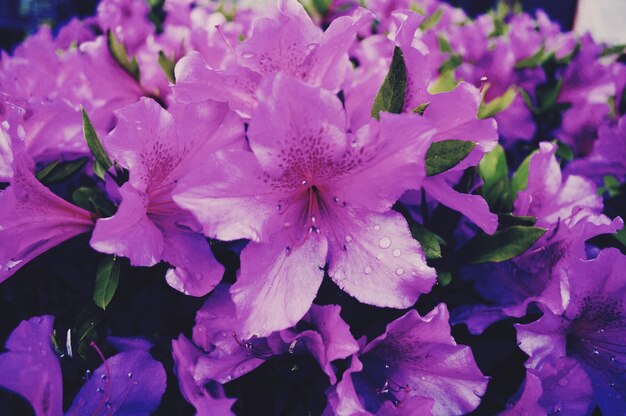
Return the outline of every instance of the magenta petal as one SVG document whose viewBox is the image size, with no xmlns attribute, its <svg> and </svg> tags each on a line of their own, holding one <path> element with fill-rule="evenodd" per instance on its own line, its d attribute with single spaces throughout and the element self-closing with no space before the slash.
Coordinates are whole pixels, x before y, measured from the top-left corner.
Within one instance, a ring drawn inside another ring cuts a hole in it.
<svg viewBox="0 0 626 416">
<path fill-rule="evenodd" d="M 18 327 L 12 332 L 6 343 L 7 352 L 0 355 L 0 386 L 21 395 L 30 402 L 37 416 L 59 416 L 63 415 L 62 406 L 62 399 L 63 395 L 61 369 L 59 362 L 52 348 L 50 338 L 53 332 L 53 324 L 54 318 L 50 316 L 33 317 L 27 321 L 22 321 Z"/>
<path fill-rule="evenodd" d="M 523 385 L 523 389 L 521 395 L 515 404 L 502 413 L 501 416 L 525 416 L 529 415 L 544 416 L 549 414 L 537 403 L 543 392 L 541 380 L 532 372 L 528 371 Z"/>
<path fill-rule="evenodd" d="M 34 176 L 32 162 L 25 154 L 15 155 L 13 167 L 14 171 L 11 185 L 5 190 L 0 192 L 0 282 L 9 277 L 25 264 L 40 254 L 68 239 L 88 231 L 93 227 L 93 221 L 90 213 L 61 199 L 40 183 Z"/>
<path fill-rule="evenodd" d="M 290 172 L 285 169 L 305 156 L 311 159 L 305 162 L 310 165 L 309 170 L 315 170 L 321 165 L 329 165 L 331 170 L 348 149 L 348 142 L 345 132 L 346 124 L 345 113 L 337 96 L 325 90 L 310 86 L 302 82 L 279 73 L 265 80 L 258 93 L 260 103 L 252 117 L 248 131 L 250 146 L 264 170 L 273 175 L 294 176 L 293 181 L 301 181 L 306 172 Z"/>
<path fill-rule="evenodd" d="M 68 412 L 69 415 L 85 416 L 90 415 L 107 415 L 112 414 L 130 416 L 150 415 L 158 406 L 166 387 L 166 374 L 162 364 L 154 360 L 148 352 L 139 350 L 120 353 L 107 359 L 105 364 L 101 365 L 81 389 L 75 398 Z"/>
<path fill-rule="evenodd" d="M 277 208 L 281 195 L 262 180 L 260 168 L 252 152 L 232 150 L 217 153 L 205 164 L 182 179 L 174 192 L 173 199 L 181 207 L 191 212 L 202 226 L 205 235 L 228 241 L 243 238 L 259 241 L 265 233 L 265 223 L 279 212 Z"/>
<path fill-rule="evenodd" d="M 489 211 L 489 206 L 482 196 L 469 194 L 460 193 L 453 189 L 451 185 L 446 182 L 444 174 L 428 177 L 424 181 L 424 187 L 431 196 L 444 205 L 450 208 L 460 212 L 477 225 L 484 231 L 489 234 L 493 234 L 496 230 L 498 226 L 498 216 Z"/>
<path fill-rule="evenodd" d="M 237 334 L 242 338 L 248 338 L 253 335 L 266 336 L 272 332 L 294 326 L 308 311 L 323 279 L 323 268 L 326 262 L 327 246 L 326 240 L 313 235 L 309 237 L 299 246 L 292 246 L 291 242 L 285 240 L 284 233 L 263 244 L 251 242 L 243 251 L 241 257 L 241 271 L 237 281 L 231 288 L 232 297 L 237 309 L 237 315 L 242 325 Z"/>
<path fill-rule="evenodd" d="M 315 331 L 304 331 L 307 333 L 313 333 L 318 334 L 320 340 L 312 338 L 312 343 L 305 341 L 307 349 L 312 356 L 319 362 L 320 366 L 329 377 L 331 385 L 337 382 L 334 370 L 330 364 L 333 360 L 346 358 L 359 350 L 359 346 L 350 332 L 349 326 L 343 321 L 339 314 L 341 309 L 338 305 L 332 305 L 320 306 L 313 304 L 310 310 L 304 318 L 304 320 L 314 327 Z M 296 337 L 299 343 L 303 338 Z"/>
<path fill-rule="evenodd" d="M 193 296 L 203 296 L 210 292 L 220 282 L 225 268 L 215 260 L 206 237 L 190 230 L 177 223 L 170 223 L 159 222 L 164 241 L 164 246 L 162 258 L 172 266 L 166 273 L 166 280 L 170 286 L 183 293 Z"/>
<path fill-rule="evenodd" d="M 411 237 L 406 220 L 399 214 L 391 211 L 384 215 L 346 212 L 346 218 L 340 218 L 335 222 L 334 239 L 330 241 L 331 247 L 329 258 L 329 274 L 338 286 L 362 302 L 378 306 L 401 308 L 407 308 L 415 303 L 420 294 L 429 292 L 436 280 L 436 271 L 427 265 L 423 252 L 418 242 Z"/>
<path fill-rule="evenodd" d="M 444 304 L 440 305 L 422 319 L 414 309 L 388 325 L 385 333 L 371 342 L 361 351 L 360 358 L 364 364 L 364 371 L 377 374 L 380 379 L 376 380 L 381 386 L 389 379 L 402 386 L 408 386 L 406 390 L 409 396 L 427 397 L 435 400 L 432 414 L 465 414 L 476 408 L 480 403 L 481 396 L 486 392 L 487 379 L 477 367 L 469 347 L 456 345 L 450 334 L 448 311 Z"/>
<path fill-rule="evenodd" d="M 173 356 L 175 364 L 175 369 L 179 384 L 180 391 L 185 399 L 195 407 L 198 416 L 212 416 L 233 415 L 231 408 L 235 401 L 234 399 L 212 397 L 204 386 L 198 385 L 194 379 L 195 368 L 197 359 L 202 355 L 201 351 L 185 337 L 181 335 L 178 339 L 172 341 Z"/>
<path fill-rule="evenodd" d="M 115 215 L 109 218 L 99 219 L 96 224 L 90 243 L 93 248 L 99 252 L 126 257 L 130 259 L 132 265 L 139 266 L 152 266 L 160 261 L 164 250 L 163 234 L 148 217 L 146 213 L 148 201 L 148 196 L 132 187 L 131 183 L 125 183 L 120 190 L 123 199 Z"/>
</svg>

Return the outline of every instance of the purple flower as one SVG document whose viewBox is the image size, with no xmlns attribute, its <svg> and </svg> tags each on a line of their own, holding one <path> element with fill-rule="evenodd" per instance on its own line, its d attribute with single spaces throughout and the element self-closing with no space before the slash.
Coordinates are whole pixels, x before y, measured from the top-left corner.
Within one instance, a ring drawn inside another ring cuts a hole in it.
<svg viewBox="0 0 626 416">
<path fill-rule="evenodd" d="M 136 350 L 121 353 L 107 359 L 93 374 L 84 386 L 80 389 L 67 413 L 68 416 L 96 415 L 148 415 L 156 409 L 166 388 L 166 375 L 162 365 L 153 359 L 147 351 Z M 6 343 L 7 352 L 0 355 L 0 386 L 20 394 L 30 402 L 37 416 L 59 416 L 63 414 L 62 403 L 63 390 L 60 364 L 51 345 L 54 318 L 50 316 L 42 316 L 23 321 L 12 333 Z"/>
<path fill-rule="evenodd" d="M 209 163 L 180 182 L 174 198 L 179 205 L 191 211 L 203 226 L 206 235 L 225 240 L 247 238 L 254 240 L 242 251 L 242 267 L 238 280 L 231 290 L 239 318 L 243 319 L 242 336 L 263 335 L 294 325 L 308 310 L 322 281 L 324 266 L 328 260 L 328 273 L 340 287 L 364 303 L 400 308 L 412 305 L 420 294 L 429 291 L 434 281 L 435 271 L 427 266 L 420 245 L 411 238 L 405 219 L 389 210 L 405 190 L 419 186 L 420 178 L 425 175 L 424 154 L 429 138 L 430 125 L 415 114 L 399 115 L 383 114 L 379 123 L 375 120 L 355 134 L 347 134 L 345 116 L 339 100 L 332 94 L 281 75 L 275 75 L 260 90 L 260 103 L 251 120 L 248 133 L 251 150 L 219 152 Z"/>
<path fill-rule="evenodd" d="M 105 141 L 105 145 L 113 158 L 130 172 L 130 180 L 119 189 L 123 200 L 116 214 L 112 217 L 98 220 L 91 241 L 92 247 L 101 252 L 128 257 L 134 266 L 151 266 L 164 259 L 172 266 L 165 276 L 170 285 L 181 292 L 195 296 L 202 296 L 209 292 L 221 279 L 223 268 L 213 257 L 209 245 L 204 236 L 195 232 L 200 228 L 189 214 L 178 207 L 171 198 L 171 193 L 178 180 L 197 167 L 217 148 L 241 147 L 243 143 L 243 127 L 238 117 L 228 110 L 227 105 L 208 102 L 185 106 L 173 106 L 169 112 L 160 107 L 154 100 L 144 99 L 117 112 L 118 124 Z"/>
<path fill-rule="evenodd" d="M 538 321 L 524 325 L 517 325 L 519 347 L 530 356 L 526 366 L 536 372 L 544 384 L 551 373 L 546 368 L 554 367 L 559 378 L 558 385 L 565 388 L 555 393 L 547 389 L 540 400 L 540 405 L 547 395 L 554 396 L 549 399 L 555 405 L 566 406 L 571 397 L 577 397 L 573 392 L 580 391 L 586 377 L 590 379 L 594 394 L 593 398 L 604 414 L 615 414 L 623 409 L 626 382 L 626 283 L 623 278 L 623 271 L 626 266 L 626 257 L 617 250 L 611 248 L 603 250 L 594 260 L 578 260 L 562 270 L 564 281 L 569 292 L 567 307 L 560 315 L 539 304 L 544 314 Z M 584 396 L 577 393 L 580 401 L 577 414 L 584 414 L 591 404 L 591 393 Z M 576 370 L 579 365 L 584 371 Z"/>
<path fill-rule="evenodd" d="M 34 163 L 27 155 L 18 151 L 13 154 L 12 176 L 9 187 L 0 192 L 0 282 L 8 278 L 28 262 L 42 253 L 68 239 L 91 230 L 95 224 L 91 213 L 69 203 L 54 194 L 37 180 L 34 174 Z"/>
<path fill-rule="evenodd" d="M 262 18 L 255 21 L 252 37 L 233 48 L 236 60 L 225 68 L 211 68 L 198 53 L 190 53 L 177 64 L 174 91 L 175 99 L 182 102 L 193 102 L 209 98 L 228 102 L 232 108 L 245 116 L 249 116 L 257 104 L 256 92 L 262 80 L 278 72 L 300 79 L 312 85 L 337 92 L 342 84 L 347 73 L 351 68 L 347 53 L 358 29 L 371 20 L 371 14 L 360 8 L 352 17 L 345 16 L 335 19 L 324 33 L 313 23 L 301 4 L 294 0 L 280 0 L 278 4 L 278 15 L 276 19 Z"/>
<path fill-rule="evenodd" d="M 351 368 L 345 372 L 341 381 L 330 392 L 329 405 L 336 414 L 389 414 L 390 404 L 397 407 L 396 414 L 402 414 L 408 403 L 419 403 L 425 412 L 420 414 L 431 414 L 428 410 L 432 405 L 432 414 L 466 414 L 477 407 L 486 389 L 487 381 L 476 365 L 469 347 L 457 345 L 450 334 L 448 310 L 442 303 L 423 318 L 413 310 L 389 324 L 384 334 L 367 344 L 353 359 Z"/>
</svg>

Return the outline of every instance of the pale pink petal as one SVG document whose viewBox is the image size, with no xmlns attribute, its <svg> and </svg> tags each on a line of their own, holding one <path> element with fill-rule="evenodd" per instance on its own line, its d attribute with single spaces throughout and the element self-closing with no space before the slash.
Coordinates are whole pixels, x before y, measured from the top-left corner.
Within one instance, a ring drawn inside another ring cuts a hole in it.
<svg viewBox="0 0 626 416">
<path fill-rule="evenodd" d="M 498 216 L 489 211 L 489 206 L 482 196 L 479 195 L 465 194 L 458 192 L 445 180 L 446 174 L 444 173 L 439 175 L 428 177 L 424 180 L 423 185 L 428 194 L 444 205 L 450 208 L 460 212 L 477 225 L 484 231 L 489 234 L 493 234 L 496 230 L 498 226 Z"/>
<path fill-rule="evenodd" d="M 327 165 L 328 175 L 334 175 L 333 165 L 340 161 L 348 147 L 348 140 L 345 133 L 346 125 L 345 114 L 340 101 L 334 94 L 309 85 L 281 74 L 276 74 L 263 82 L 258 94 L 260 102 L 252 117 L 248 131 L 250 146 L 264 170 L 272 175 L 284 177 L 286 181 L 295 185 L 307 180 L 312 173 L 319 177 L 321 172 Z"/>
<path fill-rule="evenodd" d="M 97 221 L 90 243 L 93 248 L 99 252 L 121 256 L 129 258 L 133 266 L 152 266 L 161 260 L 164 248 L 163 234 L 147 216 L 148 196 L 132 187 L 131 183 L 126 183 L 120 190 L 123 199 L 115 215 L 109 218 L 102 218 Z"/>
<path fill-rule="evenodd" d="M 237 281 L 231 288 L 232 297 L 237 309 L 237 315 L 242 324 L 239 337 L 248 338 L 253 335 L 266 336 L 272 332 L 294 326 L 308 311 L 323 279 L 323 268 L 326 262 L 327 244 L 325 239 L 312 235 L 296 247 L 282 234 L 263 244 L 251 242 L 243 251 L 241 257 L 241 271 Z"/>
<path fill-rule="evenodd" d="M 181 207 L 191 212 L 202 226 L 205 235 L 228 241 L 243 238 L 248 238 L 258 242 L 266 234 L 265 223 L 278 214 L 278 204 L 282 195 L 268 185 L 263 179 L 263 173 L 254 155 L 248 151 L 226 151 L 216 153 L 201 166 L 180 181 L 173 194 L 174 201 Z"/>
<path fill-rule="evenodd" d="M 332 223 L 334 238 L 329 238 L 330 247 L 329 262 L 329 274 L 338 286 L 362 302 L 383 307 L 406 308 L 414 304 L 419 295 L 430 291 L 436 279 L 436 271 L 427 265 L 423 252 L 418 242 L 412 238 L 406 220 L 399 214 L 391 211 L 386 214 L 369 214 L 347 210 Z"/>
</svg>

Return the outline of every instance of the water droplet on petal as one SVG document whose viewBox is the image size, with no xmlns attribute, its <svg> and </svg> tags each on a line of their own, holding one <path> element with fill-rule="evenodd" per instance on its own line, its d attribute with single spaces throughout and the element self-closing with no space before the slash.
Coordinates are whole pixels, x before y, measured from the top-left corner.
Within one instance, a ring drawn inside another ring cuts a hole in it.
<svg viewBox="0 0 626 416">
<path fill-rule="evenodd" d="M 389 237 L 385 236 L 379 240 L 379 244 L 380 248 L 386 249 L 390 247 L 392 242 L 391 243 L 391 239 Z"/>
<path fill-rule="evenodd" d="M 306 180 L 302 180 L 301 183 L 302 185 L 306 185 L 307 183 L 307 181 Z"/>
<path fill-rule="evenodd" d="M 610 359 L 611 362 L 615 362 L 616 358 L 615 356 L 611 356 Z"/>
<path fill-rule="evenodd" d="M 425 376 L 421 376 L 420 378 L 423 382 L 424 380 L 425 382 L 426 378 Z"/>
<path fill-rule="evenodd" d="M 257 55 L 256 54 L 250 52 L 246 52 L 241 55 L 243 59 L 250 59 Z"/>
<path fill-rule="evenodd" d="M 557 402 L 553 407 L 553 412 L 556 413 L 561 413 L 561 403 Z"/>
<path fill-rule="evenodd" d="M 232 379 L 232 377 L 229 373 L 229 375 L 227 375 L 226 379 L 229 381 L 233 380 Z"/>
<path fill-rule="evenodd" d="M 599 355 L 599 351 L 597 347 L 593 346 L 595 347 L 592 347 L 592 351 L 594 355 Z"/>
<path fill-rule="evenodd" d="M 373 269 L 369 266 L 366 266 L 363 270 L 364 274 L 368 275 L 371 274 L 372 270 Z"/>
<path fill-rule="evenodd" d="M 83 380 L 86 381 L 91 377 L 91 372 L 90 370 L 86 370 L 86 371 L 83 377 Z"/>
<path fill-rule="evenodd" d="M 385 368 L 388 368 L 386 369 L 390 368 L 390 365 L 386 363 L 385 366 Z"/>
<path fill-rule="evenodd" d="M 102 374 L 101 376 L 101 380 L 104 381 L 106 381 L 107 377 L 105 374 Z"/>
<path fill-rule="evenodd" d="M 402 268 L 397 268 L 395 272 L 398 275 L 403 275 L 405 272 L 406 271 Z"/>
<path fill-rule="evenodd" d="M 400 257 L 401 253 L 401 250 L 397 248 L 392 251 L 392 255 L 395 257 Z"/>
<path fill-rule="evenodd" d="M 132 371 L 131 373 L 130 371 L 127 375 L 128 378 L 131 379 L 133 375 Z"/>
<path fill-rule="evenodd" d="M 97 392 L 102 393 L 104 392 L 104 389 L 102 387 L 98 387 L 96 390 Z"/>
<path fill-rule="evenodd" d="M 353 238 L 349 235 L 347 235 L 344 240 L 345 240 L 346 243 L 349 243 L 353 241 Z"/>
<path fill-rule="evenodd" d="M 558 385 L 562 387 L 567 387 L 568 383 L 569 385 L 569 380 L 565 377 L 558 380 Z"/>
<path fill-rule="evenodd" d="M 380 225 L 375 225 L 373 228 L 374 230 L 379 231 L 381 229 Z"/>
</svg>

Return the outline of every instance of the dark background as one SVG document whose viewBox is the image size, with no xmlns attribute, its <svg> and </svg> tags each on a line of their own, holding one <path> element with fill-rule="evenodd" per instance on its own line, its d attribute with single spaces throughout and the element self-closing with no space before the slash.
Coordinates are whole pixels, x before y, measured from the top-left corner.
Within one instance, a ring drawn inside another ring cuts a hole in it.
<svg viewBox="0 0 626 416">
<path fill-rule="evenodd" d="M 0 0 L 0 49 L 11 51 L 29 33 L 34 32 L 40 23 L 48 22 L 53 24 L 57 28 L 74 16 L 83 17 L 94 15 L 98 0 Z M 574 20 L 576 4 L 576 0 L 561 0 L 557 1 L 543 0 L 522 0 L 524 10 L 531 12 L 539 8 L 543 9 L 550 15 L 552 19 L 558 21 L 563 29 L 570 30 Z M 465 9 L 467 13 L 473 16 L 484 12 L 497 4 L 497 0 L 446 0 L 451 4 Z"/>
</svg>

